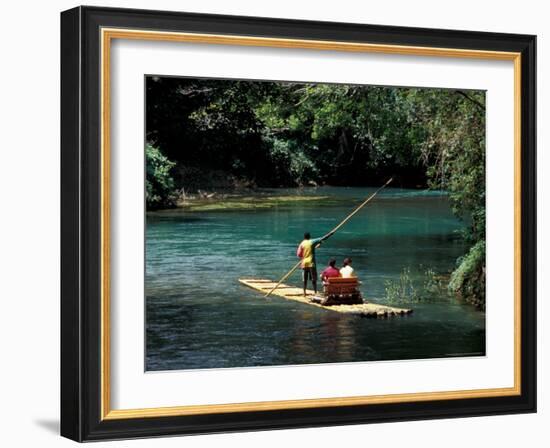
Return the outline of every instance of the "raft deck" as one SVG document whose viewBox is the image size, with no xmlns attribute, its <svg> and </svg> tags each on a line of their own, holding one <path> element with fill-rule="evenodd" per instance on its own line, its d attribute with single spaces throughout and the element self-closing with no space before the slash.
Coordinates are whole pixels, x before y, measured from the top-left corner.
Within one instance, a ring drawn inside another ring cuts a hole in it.
<svg viewBox="0 0 550 448">
<path fill-rule="evenodd" d="M 358 315 L 368 317 L 374 317 L 403 316 L 412 313 L 412 309 L 399 308 L 373 303 L 367 303 L 351 305 L 340 305 L 324 306 L 318 303 L 311 302 L 311 298 L 315 296 L 314 290 L 306 290 L 306 296 L 303 295 L 303 289 L 297 287 L 284 284 L 280 284 L 277 288 L 271 295 L 313 306 L 336 312 Z M 238 281 L 244 285 L 260 292 L 265 295 L 278 283 L 271 280 L 263 279 L 243 278 Z"/>
</svg>

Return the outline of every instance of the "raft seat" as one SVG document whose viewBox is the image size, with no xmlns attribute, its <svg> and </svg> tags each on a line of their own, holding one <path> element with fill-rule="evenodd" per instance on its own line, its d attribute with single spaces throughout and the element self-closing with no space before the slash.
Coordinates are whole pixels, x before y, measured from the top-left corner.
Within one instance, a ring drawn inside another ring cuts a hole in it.
<svg viewBox="0 0 550 448">
<path fill-rule="evenodd" d="M 360 283 L 356 277 L 349 278 L 335 277 L 329 277 L 325 283 L 324 281 L 325 293 L 328 294 L 347 294 L 359 292 L 358 288 Z"/>
<path fill-rule="evenodd" d="M 349 278 L 333 277 L 329 277 L 325 283 L 324 281 L 324 299 L 320 302 L 326 306 L 342 304 L 359 304 L 364 303 L 359 289 L 359 281 L 356 277 Z"/>
</svg>

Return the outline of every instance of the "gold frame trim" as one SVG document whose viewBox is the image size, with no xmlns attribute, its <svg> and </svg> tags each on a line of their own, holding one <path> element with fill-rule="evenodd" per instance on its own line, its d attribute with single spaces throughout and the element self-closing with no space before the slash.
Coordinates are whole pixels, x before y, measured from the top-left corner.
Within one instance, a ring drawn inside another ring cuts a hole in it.
<svg viewBox="0 0 550 448">
<path fill-rule="evenodd" d="M 422 401 L 512 396 L 521 394 L 521 53 L 477 50 L 327 41 L 205 34 L 149 31 L 129 29 L 101 28 L 101 35 L 101 254 L 101 407 L 101 420 L 194 415 L 221 413 L 295 409 Z M 110 408 L 111 395 L 110 338 L 110 51 L 112 39 L 123 39 L 264 47 L 306 49 L 325 51 L 362 52 L 422 56 L 501 60 L 514 61 L 514 267 L 514 387 L 504 388 L 381 395 L 254 402 L 208 405 L 196 405 L 115 410 Z"/>
</svg>

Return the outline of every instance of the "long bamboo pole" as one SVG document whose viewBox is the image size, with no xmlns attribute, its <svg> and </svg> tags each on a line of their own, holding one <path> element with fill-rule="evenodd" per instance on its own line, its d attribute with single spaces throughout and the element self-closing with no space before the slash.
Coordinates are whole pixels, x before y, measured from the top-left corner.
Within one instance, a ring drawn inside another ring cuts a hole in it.
<svg viewBox="0 0 550 448">
<path fill-rule="evenodd" d="M 321 244 L 322 241 L 326 240 L 342 227 L 356 214 L 365 206 L 383 189 L 393 181 L 393 176 L 383 185 L 371 195 L 363 202 L 359 206 L 334 228 L 321 239 L 321 242 L 316 245 L 315 248 L 318 248 Z M 291 275 L 297 270 L 303 260 L 300 260 L 295 266 L 282 277 L 279 281 L 264 297 L 265 299 L 270 295 Z"/>
</svg>

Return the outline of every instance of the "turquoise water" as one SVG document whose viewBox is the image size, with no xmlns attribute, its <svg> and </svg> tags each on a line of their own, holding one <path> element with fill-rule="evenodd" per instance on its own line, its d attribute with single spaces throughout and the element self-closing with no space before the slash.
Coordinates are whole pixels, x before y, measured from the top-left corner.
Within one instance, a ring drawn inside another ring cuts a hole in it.
<svg viewBox="0 0 550 448">
<path fill-rule="evenodd" d="M 323 196 L 318 200 L 282 202 L 270 208 L 242 210 L 200 211 L 172 210 L 147 214 L 146 250 L 146 370 L 191 369 L 429 358 L 453 356 L 477 356 L 485 354 L 485 315 L 468 305 L 459 302 L 442 293 L 441 297 L 412 304 L 415 312 L 409 317 L 378 320 L 340 314 L 275 297 L 266 300 L 258 293 L 239 284 L 238 277 L 279 278 L 296 263 L 295 249 L 307 229 L 315 237 L 324 234 L 339 222 L 375 189 L 323 187 L 314 189 L 263 191 L 264 196 L 273 197 L 290 195 Z M 385 303 L 385 283 L 397 280 L 406 267 L 419 282 L 428 268 L 440 273 L 449 272 L 466 249 L 458 234 L 461 224 L 451 213 L 447 197 L 435 192 L 387 188 L 316 252 L 319 267 L 324 266 L 329 257 L 336 257 L 339 264 L 346 255 L 352 257 L 354 267 L 362 282 L 362 294 L 370 301 Z M 287 283 L 300 285 L 300 272 L 296 273 Z"/>
</svg>

